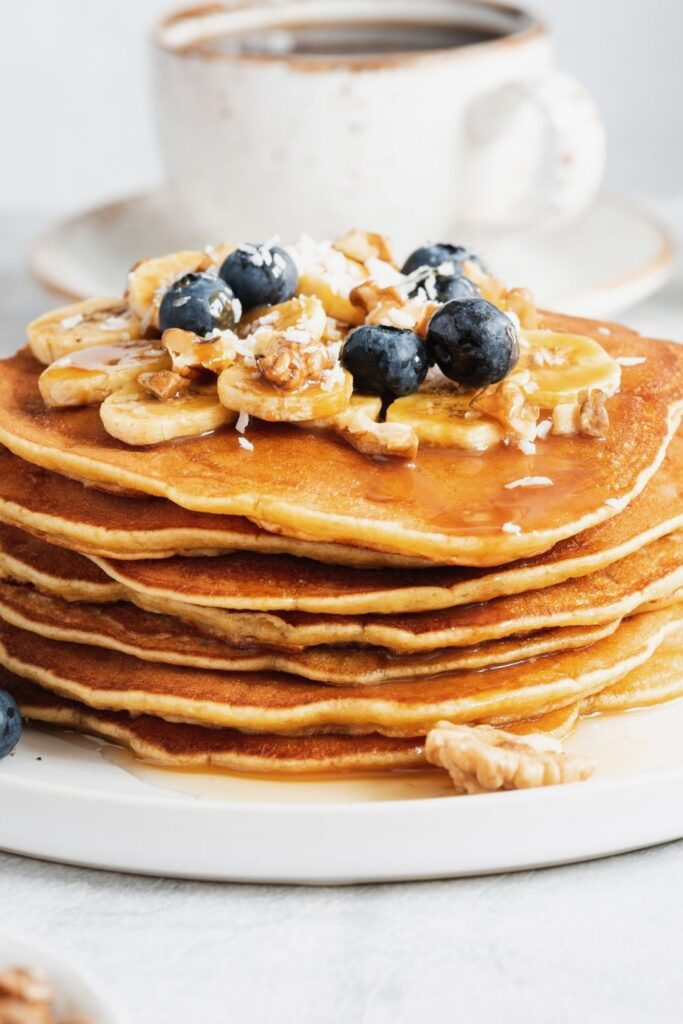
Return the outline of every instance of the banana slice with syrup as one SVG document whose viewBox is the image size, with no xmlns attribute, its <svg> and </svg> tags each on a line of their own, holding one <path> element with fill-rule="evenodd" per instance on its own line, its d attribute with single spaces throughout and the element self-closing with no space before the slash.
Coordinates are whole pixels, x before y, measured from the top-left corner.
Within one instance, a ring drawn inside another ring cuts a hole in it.
<svg viewBox="0 0 683 1024">
<path fill-rule="evenodd" d="M 130 445 L 145 446 L 176 439 L 197 436 L 211 432 L 224 425 L 235 421 L 236 414 L 222 405 L 218 399 L 215 380 L 208 384 L 194 384 L 178 397 L 162 400 L 154 397 L 138 386 L 115 392 L 100 405 L 100 416 L 105 429 L 110 435 Z"/>
<path fill-rule="evenodd" d="M 598 389 L 608 396 L 614 395 L 619 389 L 621 378 L 621 368 L 599 343 L 588 337 L 545 330 L 527 330 L 522 333 L 522 347 L 517 370 L 527 369 L 535 388 L 528 394 L 534 403 L 543 408 L 551 409 L 559 405 L 575 402 L 580 392 Z"/>
<path fill-rule="evenodd" d="M 472 403 L 476 397 L 476 392 L 460 393 L 454 390 L 454 385 L 444 377 L 443 381 L 433 381 L 425 389 L 394 401 L 389 407 L 386 414 L 386 422 L 401 423 L 411 426 L 422 444 L 435 447 L 454 447 L 476 451 L 483 451 L 500 443 L 504 434 L 502 426 L 473 408 Z"/>
<path fill-rule="evenodd" d="M 264 378 L 258 369 L 242 364 L 236 364 L 221 373 L 218 378 L 218 396 L 225 407 L 235 413 L 242 412 L 254 417 L 271 422 L 297 422 L 332 417 L 344 411 L 350 403 L 353 383 L 351 375 L 339 366 L 331 371 L 327 379 L 319 382 L 311 382 L 294 391 L 283 391 Z"/>
<path fill-rule="evenodd" d="M 172 363 L 169 353 L 154 343 L 134 343 L 95 346 L 83 351 L 66 355 L 54 362 L 42 372 L 38 382 L 40 393 L 46 405 L 51 408 L 85 406 L 100 403 L 114 392 L 133 384 L 142 373 L 168 369 Z"/>
<path fill-rule="evenodd" d="M 140 318 L 134 314 L 121 298 L 102 297 L 90 299 L 55 309 L 36 319 L 28 325 L 27 340 L 33 354 L 42 364 L 49 365 L 68 354 L 100 345 L 112 345 L 141 338 L 141 327 Z"/>
</svg>

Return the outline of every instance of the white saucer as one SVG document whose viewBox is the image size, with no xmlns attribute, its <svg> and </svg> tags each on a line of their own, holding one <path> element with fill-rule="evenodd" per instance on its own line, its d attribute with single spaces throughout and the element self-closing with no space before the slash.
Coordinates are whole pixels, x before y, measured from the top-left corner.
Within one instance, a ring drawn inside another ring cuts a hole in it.
<svg viewBox="0 0 683 1024">
<path fill-rule="evenodd" d="M 15 967 L 21 967 L 42 973 L 55 993 L 56 1007 L 60 1020 L 70 1018 L 86 1019 L 96 1024 L 120 1024 L 120 1018 L 112 1009 L 109 1003 L 102 998 L 94 981 L 78 969 L 50 950 L 14 933 L 2 930 L 0 934 L 0 970 Z"/>
<path fill-rule="evenodd" d="M 595 758 L 599 769 L 588 782 L 542 789 L 467 797 L 455 797 L 446 773 L 397 773 L 392 777 L 289 780 L 160 770 L 142 766 L 117 748 L 74 734 L 27 729 L 15 754 L 0 764 L 0 849 L 73 864 L 156 875 L 255 882 L 350 883 L 461 876 L 531 868 L 593 858 L 665 842 L 683 837 L 683 700 L 652 709 L 584 720 L 566 745 L 569 750 Z"/>
<path fill-rule="evenodd" d="M 510 284 L 530 286 L 542 306 L 577 315 L 605 317 L 620 311 L 649 296 L 664 283 L 673 265 L 674 249 L 670 236 L 657 218 L 639 204 L 604 193 L 579 220 L 552 234 L 540 236 L 517 235 L 495 240 L 474 237 L 471 231 L 465 241 L 478 249 L 495 272 Z M 134 262 L 149 255 L 206 245 L 219 239 L 198 238 L 172 220 L 170 205 L 161 192 L 107 204 L 60 222 L 40 237 L 33 248 L 30 268 L 41 283 L 63 297 L 78 298 L 95 295 L 120 294 L 125 284 L 127 270 Z"/>
</svg>

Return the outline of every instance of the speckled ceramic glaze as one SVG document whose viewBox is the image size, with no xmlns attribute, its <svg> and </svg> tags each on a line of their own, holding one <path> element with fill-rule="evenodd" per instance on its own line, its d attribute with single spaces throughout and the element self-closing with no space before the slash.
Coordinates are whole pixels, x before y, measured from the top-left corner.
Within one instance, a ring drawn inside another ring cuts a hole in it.
<svg viewBox="0 0 683 1024">
<path fill-rule="evenodd" d="M 356 224 L 390 233 L 399 245 L 447 235 L 466 225 L 506 228 L 573 217 L 594 198 L 604 164 L 603 130 L 591 98 L 577 82 L 554 68 L 551 40 L 543 26 L 519 8 L 460 0 L 300 0 L 292 3 L 236 2 L 169 15 L 157 26 L 153 39 L 154 90 L 160 139 L 170 186 L 181 216 L 209 238 L 293 238 L 304 232 L 325 238 Z M 487 41 L 430 51 L 318 57 L 232 53 L 207 45 L 207 39 L 238 32 L 279 30 L 298 23 L 377 23 L 381 21 L 473 26 L 489 33 Z"/>
</svg>

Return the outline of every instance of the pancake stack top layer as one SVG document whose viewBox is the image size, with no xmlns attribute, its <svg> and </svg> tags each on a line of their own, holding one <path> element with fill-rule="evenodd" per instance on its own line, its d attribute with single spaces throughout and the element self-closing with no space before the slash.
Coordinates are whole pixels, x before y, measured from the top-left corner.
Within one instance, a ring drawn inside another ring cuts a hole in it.
<svg viewBox="0 0 683 1024">
<path fill-rule="evenodd" d="M 487 786 L 498 770 L 500 787 L 582 779 L 588 770 L 528 738 L 529 732 L 566 735 L 581 713 L 677 697 L 683 621 L 683 441 L 674 436 L 683 411 L 683 349 L 614 326 L 538 313 L 526 292 L 505 290 L 470 254 L 452 247 L 440 261 L 397 269 L 382 238 L 357 232 L 331 245 L 221 247 L 217 255 L 182 253 L 137 265 L 124 300 L 92 300 L 48 314 L 29 327 L 29 347 L 3 363 L 0 385 L 0 659 L 8 673 L 4 683 L 30 718 L 97 733 L 161 764 L 280 771 L 414 767 L 424 763 L 425 736 L 442 719 L 474 730 L 482 723 L 504 727 L 506 734 L 439 731 L 458 756 L 437 758 L 464 792 Z M 462 777 L 463 745 L 476 751 L 471 778 Z M 464 287 L 469 299 L 444 301 Z"/>
</svg>

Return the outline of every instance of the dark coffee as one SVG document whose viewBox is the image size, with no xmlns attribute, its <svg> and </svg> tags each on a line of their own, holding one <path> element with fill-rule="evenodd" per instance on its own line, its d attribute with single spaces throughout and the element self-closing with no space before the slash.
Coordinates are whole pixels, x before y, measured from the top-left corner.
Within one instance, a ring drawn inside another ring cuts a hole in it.
<svg viewBox="0 0 683 1024">
<path fill-rule="evenodd" d="M 450 49 L 490 41 L 500 37 L 501 33 L 485 27 L 457 24 L 380 22 L 375 24 L 359 23 L 297 24 L 271 28 L 261 31 L 227 34 L 202 40 L 201 46 L 226 53 L 258 56 L 333 57 L 358 57 Z"/>
</svg>

